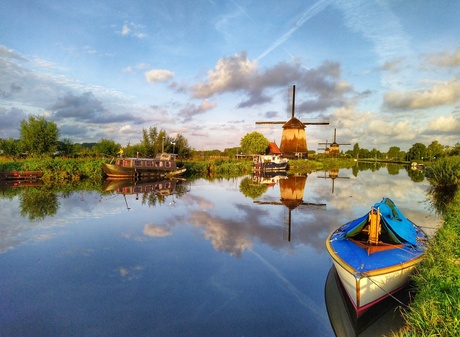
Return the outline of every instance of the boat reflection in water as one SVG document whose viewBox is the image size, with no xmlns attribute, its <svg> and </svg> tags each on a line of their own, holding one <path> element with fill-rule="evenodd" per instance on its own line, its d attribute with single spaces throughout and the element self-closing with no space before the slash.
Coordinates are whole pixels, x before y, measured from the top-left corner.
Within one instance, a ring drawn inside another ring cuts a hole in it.
<svg viewBox="0 0 460 337">
<path fill-rule="evenodd" d="M 355 337 L 392 335 L 392 331 L 396 332 L 404 326 L 404 320 L 401 314 L 401 307 L 407 305 L 409 301 L 409 286 L 407 286 L 396 293 L 378 303 L 371 308 L 358 318 L 353 306 L 344 289 L 338 277 L 336 269 L 332 266 L 327 277 L 325 287 L 325 301 L 331 325 L 337 337 L 347 337 L 351 336 Z"/>
<path fill-rule="evenodd" d="M 0 180 L 0 189 L 20 188 L 35 187 L 41 186 L 43 185 L 43 181 L 39 179 L 33 179 L 27 180 L 29 179 L 23 179 L 19 180 Z"/>
<path fill-rule="evenodd" d="M 142 203 L 152 206 L 165 203 L 167 197 L 171 196 L 172 198 L 171 204 L 175 203 L 174 196 L 181 196 L 190 190 L 184 185 L 185 179 L 178 179 L 173 178 L 169 179 L 155 179 L 125 180 L 111 180 L 109 179 L 104 182 L 103 189 L 108 192 L 114 192 L 117 194 L 122 194 L 125 198 L 126 203 L 126 195 L 135 195 L 135 199 L 139 200 L 140 196 L 142 199 Z M 127 207 L 129 209 L 128 204 Z"/>
</svg>

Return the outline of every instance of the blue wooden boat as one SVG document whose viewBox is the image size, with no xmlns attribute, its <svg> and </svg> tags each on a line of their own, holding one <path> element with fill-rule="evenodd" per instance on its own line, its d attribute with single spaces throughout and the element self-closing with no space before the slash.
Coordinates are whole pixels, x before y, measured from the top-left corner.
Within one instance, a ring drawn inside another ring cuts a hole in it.
<svg viewBox="0 0 460 337">
<path fill-rule="evenodd" d="M 405 286 L 409 281 L 410 275 L 414 270 L 416 266 L 423 258 L 427 242 L 426 234 L 418 227 L 404 216 L 391 199 L 385 198 L 380 202 L 374 204 L 369 212 L 363 216 L 347 223 L 330 234 L 326 241 L 326 248 L 331 257 L 340 279 L 355 309 L 358 316 L 377 303 Z"/>
</svg>

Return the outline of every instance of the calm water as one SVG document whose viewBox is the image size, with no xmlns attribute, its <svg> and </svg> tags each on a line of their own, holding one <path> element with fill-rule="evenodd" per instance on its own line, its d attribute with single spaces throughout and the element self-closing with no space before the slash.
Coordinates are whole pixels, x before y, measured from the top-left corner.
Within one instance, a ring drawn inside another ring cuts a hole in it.
<svg viewBox="0 0 460 337">
<path fill-rule="evenodd" d="M 415 182 L 404 169 L 398 171 L 382 168 L 376 171 L 341 170 L 337 172 L 315 172 L 306 177 L 283 179 L 274 184 L 256 184 L 250 176 L 227 180 L 182 182 L 176 186 L 177 196 L 159 196 L 152 193 L 129 194 L 130 190 L 127 186 L 125 195 L 112 192 L 81 192 L 62 195 L 47 192 L 39 198 L 27 189 L 12 197 L 4 193 L 0 200 L 0 336 L 335 336 L 325 302 L 326 281 L 332 265 L 324 244 L 327 235 L 343 223 L 366 213 L 372 204 L 389 196 L 407 216 L 428 231 L 439 223 L 426 202 L 427 181 Z M 338 295 L 331 303 L 342 304 Z"/>
</svg>

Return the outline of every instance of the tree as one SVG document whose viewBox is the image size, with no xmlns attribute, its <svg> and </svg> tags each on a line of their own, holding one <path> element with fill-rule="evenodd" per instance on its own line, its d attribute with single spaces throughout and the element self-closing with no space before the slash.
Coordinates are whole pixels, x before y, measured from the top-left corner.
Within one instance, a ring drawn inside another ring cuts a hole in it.
<svg viewBox="0 0 460 337">
<path fill-rule="evenodd" d="M 70 157 L 72 157 L 73 156 L 75 152 L 75 148 L 73 143 L 69 138 L 65 138 L 60 142 L 59 143 L 58 150 L 62 152 L 64 154 Z"/>
<path fill-rule="evenodd" d="M 121 147 L 121 145 L 117 143 L 116 144 L 113 140 L 105 139 L 107 138 L 102 138 L 94 147 L 94 148 L 99 154 L 112 156 L 116 156 L 119 151 Z"/>
<path fill-rule="evenodd" d="M 388 159 L 399 159 L 400 151 L 401 153 L 400 147 L 396 146 L 391 146 L 388 151 Z"/>
<path fill-rule="evenodd" d="M 360 150 L 359 144 L 357 143 L 355 143 L 355 146 L 354 144 L 352 152 L 351 154 L 353 158 L 358 158 Z"/>
<path fill-rule="evenodd" d="M 157 153 L 160 153 L 164 151 L 165 145 L 167 145 L 166 132 L 163 130 L 158 131 L 156 127 L 151 127 L 148 129 L 142 129 L 143 137 L 142 144 L 145 152 L 144 155 L 151 157 L 155 157 Z"/>
<path fill-rule="evenodd" d="M 370 157 L 376 159 L 380 159 L 381 157 L 381 152 L 378 150 L 374 148 L 370 151 Z"/>
<path fill-rule="evenodd" d="M 437 140 L 434 140 L 427 148 L 427 153 L 430 161 L 431 160 L 437 159 L 444 156 L 444 146 L 440 144 Z"/>
<path fill-rule="evenodd" d="M 448 153 L 449 156 L 453 156 L 460 155 L 460 142 L 458 142 L 454 145 L 455 146 L 451 148 Z"/>
<path fill-rule="evenodd" d="M 41 155 L 47 153 L 54 153 L 57 149 L 59 135 L 59 131 L 56 123 L 52 122 L 46 121 L 44 117 L 40 117 L 30 116 L 28 121 L 22 120 L 20 124 L 20 141 L 24 151 L 28 152 L 32 155 Z"/>
<path fill-rule="evenodd" d="M 427 158 L 427 148 L 424 144 L 420 143 L 416 143 L 412 145 L 407 154 L 408 160 L 422 160 Z"/>
<path fill-rule="evenodd" d="M 259 132 L 255 131 L 247 134 L 241 139 L 240 144 L 242 152 L 246 154 L 265 154 L 269 143 L 268 139 Z"/>
<path fill-rule="evenodd" d="M 18 156 L 21 152 L 20 142 L 11 138 L 7 139 L 0 139 L 0 153 L 7 156 Z"/>
<path fill-rule="evenodd" d="M 178 134 L 173 142 L 174 142 L 172 152 L 177 153 L 179 157 L 183 158 L 187 158 L 190 157 L 191 153 L 191 148 L 189 147 L 187 139 L 182 135 Z"/>
</svg>

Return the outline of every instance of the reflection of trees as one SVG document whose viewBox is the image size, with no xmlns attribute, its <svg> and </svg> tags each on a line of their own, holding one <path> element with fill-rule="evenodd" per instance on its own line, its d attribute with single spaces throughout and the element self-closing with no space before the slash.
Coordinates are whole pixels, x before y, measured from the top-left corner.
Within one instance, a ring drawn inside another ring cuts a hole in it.
<svg viewBox="0 0 460 337">
<path fill-rule="evenodd" d="M 258 198 L 264 194 L 267 190 L 268 186 L 264 184 L 257 185 L 252 183 L 252 179 L 248 177 L 245 177 L 241 182 L 239 188 L 241 193 L 247 197 L 254 199 Z"/>
<path fill-rule="evenodd" d="M 388 164 L 387 166 L 387 170 L 389 175 L 397 175 L 399 174 L 399 170 L 401 167 L 401 165 L 392 164 Z"/>
<path fill-rule="evenodd" d="M 46 218 L 44 217 L 55 215 L 58 209 L 58 198 L 57 194 L 45 188 L 27 188 L 19 197 L 20 200 L 21 214 L 24 217 L 28 216 L 29 220 L 40 220 Z"/>
<path fill-rule="evenodd" d="M 355 177 L 357 176 L 359 171 L 365 171 L 369 170 L 373 172 L 375 172 L 379 170 L 382 166 L 382 163 L 378 162 L 370 162 L 358 161 L 360 162 L 356 162 L 356 164 L 353 168 L 353 174 Z"/>
<path fill-rule="evenodd" d="M 411 170 L 409 167 L 408 172 L 408 174 L 410 178 L 413 182 L 422 182 L 425 178 L 424 172 L 421 170 Z"/>
</svg>

